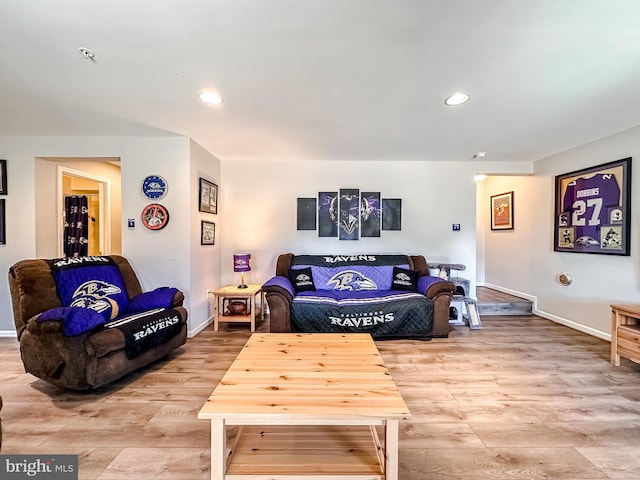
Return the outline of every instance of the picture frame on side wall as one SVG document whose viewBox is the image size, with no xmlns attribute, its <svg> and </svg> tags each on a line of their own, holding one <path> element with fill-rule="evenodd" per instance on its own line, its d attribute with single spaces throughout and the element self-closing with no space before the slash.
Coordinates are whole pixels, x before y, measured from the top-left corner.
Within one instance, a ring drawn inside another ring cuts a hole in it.
<svg viewBox="0 0 640 480">
<path fill-rule="evenodd" d="M 7 193 L 7 160 L 3 159 L 0 159 L 0 195 L 6 195 Z"/>
<path fill-rule="evenodd" d="M 201 245 L 215 245 L 215 223 L 202 220 L 201 223 Z"/>
<path fill-rule="evenodd" d="M 514 229 L 514 191 L 504 193 L 490 196 L 491 220 L 491 230 L 510 230 Z"/>
<path fill-rule="evenodd" d="M 203 178 L 199 178 L 199 211 L 206 213 L 217 214 L 218 206 L 218 185 Z"/>
<path fill-rule="evenodd" d="M 554 251 L 560 252 L 583 253 L 630 256 L 631 185 L 631 157 L 555 176 L 554 225 Z"/>
</svg>

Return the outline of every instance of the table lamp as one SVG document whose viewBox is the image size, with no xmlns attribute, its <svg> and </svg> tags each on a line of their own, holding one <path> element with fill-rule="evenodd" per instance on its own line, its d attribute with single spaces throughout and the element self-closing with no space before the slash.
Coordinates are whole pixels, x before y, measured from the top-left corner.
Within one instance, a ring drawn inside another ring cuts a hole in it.
<svg viewBox="0 0 640 480">
<path fill-rule="evenodd" d="M 244 272 L 251 271 L 250 260 L 250 254 L 233 254 L 234 264 L 234 272 L 242 272 L 241 278 L 241 282 L 238 286 L 239 289 L 247 288 L 244 278 Z"/>
</svg>

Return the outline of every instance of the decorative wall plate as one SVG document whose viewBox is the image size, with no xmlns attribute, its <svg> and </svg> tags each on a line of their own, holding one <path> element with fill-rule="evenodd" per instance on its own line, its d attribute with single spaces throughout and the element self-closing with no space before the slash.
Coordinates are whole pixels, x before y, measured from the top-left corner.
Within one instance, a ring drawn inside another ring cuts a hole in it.
<svg viewBox="0 0 640 480">
<path fill-rule="evenodd" d="M 168 185 L 166 181 L 163 177 L 156 175 L 149 175 L 143 180 L 142 185 L 142 191 L 144 195 L 148 198 L 156 200 L 163 198 L 167 192 Z"/>
<path fill-rule="evenodd" d="M 169 214 L 166 208 L 159 204 L 149 204 L 143 208 L 141 219 L 144 226 L 151 230 L 159 230 L 165 227 L 169 220 Z"/>
</svg>

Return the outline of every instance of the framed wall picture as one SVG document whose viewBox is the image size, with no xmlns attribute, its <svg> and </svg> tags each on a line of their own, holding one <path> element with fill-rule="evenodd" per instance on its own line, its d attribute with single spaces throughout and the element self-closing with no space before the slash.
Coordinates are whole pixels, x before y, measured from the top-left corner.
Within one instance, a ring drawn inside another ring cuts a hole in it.
<svg viewBox="0 0 640 480">
<path fill-rule="evenodd" d="M 316 230 L 316 198 L 297 198 L 297 230 Z"/>
<path fill-rule="evenodd" d="M 394 199 L 382 198 L 382 231 L 400 231 L 402 224 L 402 199 Z"/>
<path fill-rule="evenodd" d="M 215 223 L 202 220 L 201 223 L 201 245 L 215 245 Z"/>
<path fill-rule="evenodd" d="M 629 256 L 630 252 L 631 184 L 631 157 L 560 175 L 555 177 L 554 230 L 554 250 L 559 252 L 588 253 Z"/>
<path fill-rule="evenodd" d="M 199 211 L 207 213 L 217 214 L 218 198 L 218 186 L 215 184 L 203 178 L 199 178 L 199 190 L 200 194 L 199 199 Z"/>
<path fill-rule="evenodd" d="M 349 188 L 344 189 L 340 189 L 339 198 L 339 208 L 338 212 L 339 218 L 339 240 L 359 240 L 360 226 L 359 222 L 360 214 L 360 204 L 359 189 Z"/>
<path fill-rule="evenodd" d="M 514 192 L 512 191 L 496 195 L 490 196 L 491 220 L 491 230 L 510 230 L 514 228 Z"/>
<path fill-rule="evenodd" d="M 361 237 L 381 237 L 381 196 L 380 192 L 361 192 L 360 205 L 360 213 Z"/>
<path fill-rule="evenodd" d="M 338 237 L 338 191 L 332 191 L 330 192 L 318 192 L 318 237 Z"/>
<path fill-rule="evenodd" d="M 5 206 L 5 200 L 1 198 L 0 203 L 0 245 L 5 245 L 6 243 L 6 229 Z"/>
<path fill-rule="evenodd" d="M 0 159 L 0 195 L 6 195 L 7 193 L 7 160 L 3 159 Z"/>
</svg>

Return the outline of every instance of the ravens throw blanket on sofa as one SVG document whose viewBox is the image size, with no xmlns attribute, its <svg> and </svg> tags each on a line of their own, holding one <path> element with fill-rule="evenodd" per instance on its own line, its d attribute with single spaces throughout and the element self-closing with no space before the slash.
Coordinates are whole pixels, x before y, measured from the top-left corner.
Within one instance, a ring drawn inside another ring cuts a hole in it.
<svg viewBox="0 0 640 480">
<path fill-rule="evenodd" d="M 105 328 L 116 328 L 121 330 L 125 337 L 125 352 L 128 358 L 132 359 L 149 349 L 165 343 L 174 336 L 180 333 L 182 328 L 182 324 L 179 313 L 172 309 L 159 308 L 154 310 L 132 315 L 112 321 L 105 325 Z"/>
<path fill-rule="evenodd" d="M 164 287 L 141 294 L 130 301 L 120 271 L 111 258 L 99 256 L 57 259 L 49 262 L 63 307 L 48 310 L 39 316 L 37 321 L 62 320 L 64 334 L 68 336 L 78 335 L 98 328 L 116 328 L 122 331 L 125 338 L 125 351 L 129 359 L 134 358 L 146 350 L 163 343 L 180 332 L 183 327 L 179 314 L 170 308 L 176 289 Z"/>
<path fill-rule="evenodd" d="M 303 255 L 292 258 L 292 273 L 301 270 L 313 280 L 314 289 L 297 293 L 291 303 L 291 320 L 294 330 L 309 332 L 360 332 L 369 333 L 375 338 L 410 337 L 423 337 L 431 330 L 433 322 L 433 303 L 420 292 L 394 290 L 392 284 L 394 267 L 409 269 L 409 259 L 403 255 L 356 255 L 336 256 Z"/>
</svg>

